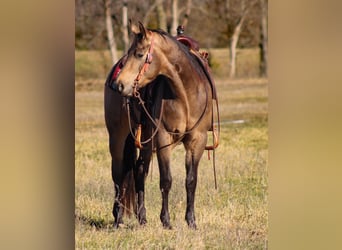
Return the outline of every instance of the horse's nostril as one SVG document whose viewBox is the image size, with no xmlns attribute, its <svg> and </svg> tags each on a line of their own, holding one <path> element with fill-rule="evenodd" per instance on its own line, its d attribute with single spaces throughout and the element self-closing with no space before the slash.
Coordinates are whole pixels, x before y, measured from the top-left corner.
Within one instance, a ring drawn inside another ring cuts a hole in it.
<svg viewBox="0 0 342 250">
<path fill-rule="evenodd" d="M 117 85 L 115 81 L 113 80 L 111 80 L 108 85 L 112 90 L 116 91 Z"/>
<path fill-rule="evenodd" d="M 122 92 L 124 88 L 124 87 L 122 83 L 118 83 L 117 87 L 117 91 L 120 93 L 122 93 Z"/>
</svg>

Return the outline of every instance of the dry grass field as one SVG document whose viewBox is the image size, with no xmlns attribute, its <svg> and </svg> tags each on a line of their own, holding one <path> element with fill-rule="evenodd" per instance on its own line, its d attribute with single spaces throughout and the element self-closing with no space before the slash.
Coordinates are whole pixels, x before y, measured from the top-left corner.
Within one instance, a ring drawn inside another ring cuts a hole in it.
<svg viewBox="0 0 342 250">
<path fill-rule="evenodd" d="M 178 145 L 173 154 L 171 171 L 173 178 L 169 207 L 173 230 L 164 230 L 159 219 L 161 204 L 161 195 L 159 189 L 159 175 L 155 156 L 146 183 L 146 193 L 147 225 L 142 228 L 134 217 L 129 218 L 125 217 L 125 227 L 118 230 L 113 229 L 112 205 L 114 193 L 110 170 L 110 157 L 108 149 L 108 137 L 104 122 L 103 99 L 103 80 L 76 80 L 75 155 L 75 231 L 76 249 L 267 249 L 268 218 L 267 201 L 268 183 L 267 179 L 268 139 L 267 117 L 268 113 L 268 83 L 266 79 L 242 79 L 233 81 L 217 76 L 216 81 L 222 122 L 220 144 L 216 152 L 216 166 L 218 189 L 215 191 L 212 163 L 205 152 L 200 163 L 195 208 L 198 230 L 189 230 L 184 219 L 186 202 L 185 185 L 184 149 Z"/>
</svg>

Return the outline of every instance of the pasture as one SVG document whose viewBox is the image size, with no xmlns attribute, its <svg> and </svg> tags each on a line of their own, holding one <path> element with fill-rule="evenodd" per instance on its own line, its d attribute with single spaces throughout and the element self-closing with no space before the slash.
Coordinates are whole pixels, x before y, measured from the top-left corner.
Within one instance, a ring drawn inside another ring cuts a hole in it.
<svg viewBox="0 0 342 250">
<path fill-rule="evenodd" d="M 75 233 L 76 249 L 263 249 L 267 248 L 268 214 L 267 203 L 268 183 L 267 179 L 268 155 L 268 129 L 267 125 L 268 107 L 268 83 L 266 79 L 251 79 L 229 80 L 217 73 L 216 81 L 222 122 L 220 144 L 216 152 L 216 167 L 218 190 L 214 189 L 214 177 L 212 164 L 206 150 L 199 165 L 198 181 L 195 204 L 195 208 L 198 230 L 189 230 L 184 219 L 186 199 L 185 192 L 185 180 L 184 151 L 182 146 L 177 146 L 173 153 L 171 172 L 174 179 L 170 193 L 170 211 L 172 230 L 164 230 L 159 218 L 161 206 L 161 199 L 157 161 L 154 157 L 146 183 L 146 192 L 147 226 L 140 226 L 134 216 L 130 218 L 124 217 L 125 227 L 118 230 L 113 229 L 112 207 L 114 194 L 110 168 L 110 156 L 108 148 L 108 137 L 104 122 L 103 103 L 103 91 L 104 79 L 88 80 L 99 76 L 76 77 L 75 104 L 76 108 L 75 127 Z M 76 74 L 79 66 L 76 56 Z"/>
</svg>

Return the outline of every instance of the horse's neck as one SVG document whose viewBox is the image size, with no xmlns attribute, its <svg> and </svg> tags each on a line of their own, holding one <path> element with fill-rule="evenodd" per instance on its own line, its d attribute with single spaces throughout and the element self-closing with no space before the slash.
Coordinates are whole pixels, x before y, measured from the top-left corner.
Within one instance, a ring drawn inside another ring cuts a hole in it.
<svg viewBox="0 0 342 250">
<path fill-rule="evenodd" d="M 199 86 L 193 86 L 192 82 L 194 81 L 194 77 L 198 77 L 193 74 L 189 73 L 195 71 L 193 64 L 186 60 L 187 56 L 176 46 L 170 42 L 168 42 L 172 44 L 171 48 L 166 46 L 166 44 L 163 44 L 161 49 L 162 49 L 165 56 L 164 66 L 166 66 L 167 75 L 173 82 L 173 86 L 174 90 L 179 97 L 188 99 L 187 93 L 186 89 L 188 89 L 190 84 L 193 87 L 197 88 Z"/>
<path fill-rule="evenodd" d="M 204 84 L 200 83 L 201 81 L 200 76 L 198 76 L 197 71 L 194 64 L 187 59 L 187 55 L 185 55 L 183 51 L 170 41 L 163 41 L 160 48 L 164 57 L 162 62 L 163 68 L 165 75 L 171 79 L 171 87 L 174 91 L 175 97 L 174 101 L 181 103 L 184 108 L 188 118 L 190 118 L 193 114 L 193 110 L 191 110 L 191 107 L 196 108 L 192 103 L 198 103 L 198 93 L 202 93 L 207 90 L 200 88 L 205 88 Z"/>
<path fill-rule="evenodd" d="M 175 49 L 167 47 L 166 44 L 162 44 L 160 48 L 162 52 L 163 58 L 161 63 L 163 68 L 162 73 L 168 77 L 171 81 L 170 85 L 175 95 L 175 100 L 184 103 L 188 111 L 189 104 L 188 106 L 188 97 L 185 90 L 186 89 L 182 78 L 183 78 L 179 71 L 182 70 L 186 70 L 182 68 L 179 60 L 174 54 L 170 56 L 171 53 L 174 53 Z"/>
<path fill-rule="evenodd" d="M 201 91 L 200 89 L 204 86 L 201 82 L 200 76 L 197 74 L 197 70 L 194 67 L 193 63 L 189 62 L 186 55 L 179 55 L 177 60 L 170 61 L 170 66 L 171 70 L 170 74 L 172 75 L 171 79 L 173 80 L 174 89 L 176 93 L 175 94 L 181 98 L 187 100 L 187 102 L 195 102 L 197 98 L 197 93 Z M 183 52 L 178 52 L 181 53 Z"/>
<path fill-rule="evenodd" d="M 174 100 L 175 102 L 179 102 L 183 104 L 185 109 L 184 111 L 187 113 L 187 117 L 191 116 L 190 115 L 190 108 L 189 101 L 190 103 L 189 97 L 186 92 L 186 87 L 185 89 L 184 83 L 179 73 L 175 70 L 171 70 L 170 75 L 171 82 L 171 86 L 173 90 L 175 95 L 175 99 Z"/>
</svg>

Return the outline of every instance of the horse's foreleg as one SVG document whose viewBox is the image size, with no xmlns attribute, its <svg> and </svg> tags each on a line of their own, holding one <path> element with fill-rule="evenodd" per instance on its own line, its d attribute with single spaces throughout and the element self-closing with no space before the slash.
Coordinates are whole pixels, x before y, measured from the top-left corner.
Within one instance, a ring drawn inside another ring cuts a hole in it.
<svg viewBox="0 0 342 250">
<path fill-rule="evenodd" d="M 160 173 L 160 188 L 162 196 L 162 207 L 160 215 L 160 219 L 162 223 L 164 228 L 169 229 L 171 229 L 170 219 L 168 205 L 168 198 L 169 192 L 171 188 L 172 182 L 172 178 L 170 168 L 170 157 L 171 151 L 170 147 L 167 147 L 162 149 L 157 153 L 159 169 Z"/>
</svg>

